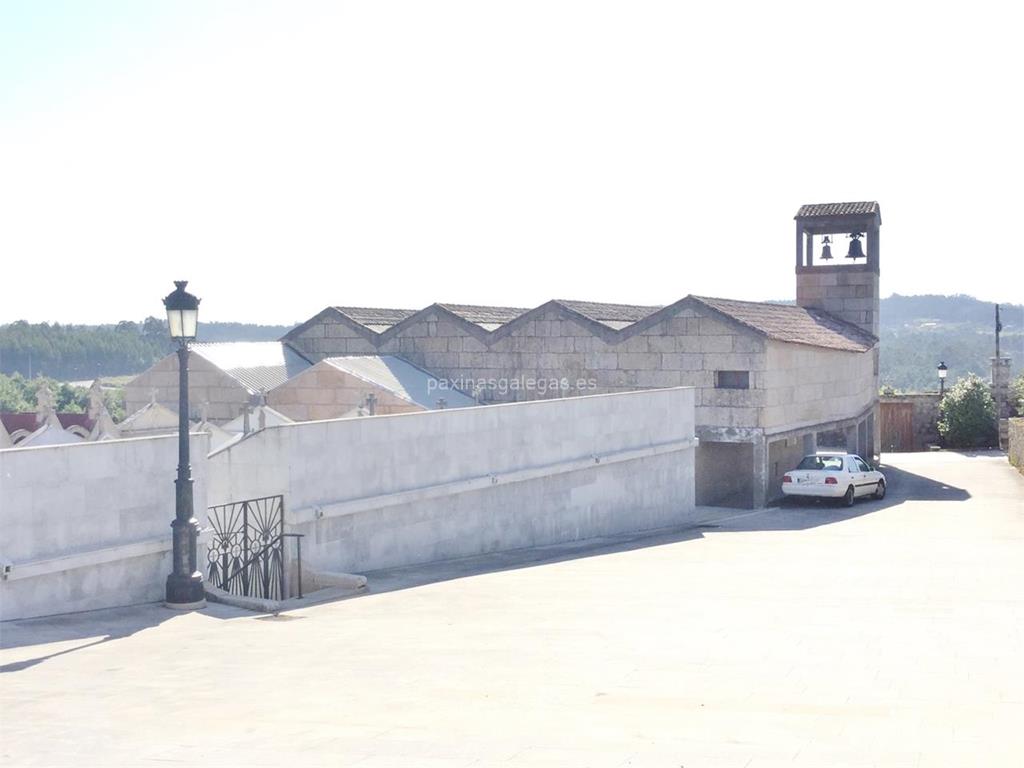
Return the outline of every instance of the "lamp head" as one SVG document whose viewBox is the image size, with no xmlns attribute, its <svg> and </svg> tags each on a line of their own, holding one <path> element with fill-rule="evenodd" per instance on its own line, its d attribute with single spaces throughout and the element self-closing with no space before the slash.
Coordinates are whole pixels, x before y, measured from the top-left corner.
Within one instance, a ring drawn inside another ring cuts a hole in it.
<svg viewBox="0 0 1024 768">
<path fill-rule="evenodd" d="M 188 281 L 174 281 L 176 289 L 163 300 L 167 313 L 169 332 L 172 339 L 181 343 L 186 343 L 195 339 L 197 332 L 199 299 L 185 290 Z"/>
</svg>

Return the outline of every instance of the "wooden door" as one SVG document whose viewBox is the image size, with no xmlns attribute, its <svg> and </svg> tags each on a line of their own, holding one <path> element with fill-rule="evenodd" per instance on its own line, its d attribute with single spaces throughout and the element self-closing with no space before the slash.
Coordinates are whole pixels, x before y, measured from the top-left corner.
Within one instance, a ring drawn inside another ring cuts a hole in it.
<svg viewBox="0 0 1024 768">
<path fill-rule="evenodd" d="M 880 407 L 882 451 L 893 452 L 905 452 L 918 450 L 921 448 L 915 444 L 913 426 L 913 404 L 902 402 L 881 402 Z"/>
</svg>

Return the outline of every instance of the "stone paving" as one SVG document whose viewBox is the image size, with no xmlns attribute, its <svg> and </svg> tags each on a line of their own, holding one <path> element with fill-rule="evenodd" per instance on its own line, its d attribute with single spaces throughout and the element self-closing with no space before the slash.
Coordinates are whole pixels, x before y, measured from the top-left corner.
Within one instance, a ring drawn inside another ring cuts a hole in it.
<svg viewBox="0 0 1024 768">
<path fill-rule="evenodd" d="M 730 516 L 713 527 L 504 555 L 370 575 L 372 593 L 272 617 L 216 606 L 186 616 L 147 606 L 0 625 L 0 762 L 5 766 L 132 766 L 181 764 L 215 766 L 686 766 L 1021 766 L 1024 761 L 1024 482 L 1000 454 L 891 454 L 889 497 L 846 509 L 812 504 Z"/>
</svg>

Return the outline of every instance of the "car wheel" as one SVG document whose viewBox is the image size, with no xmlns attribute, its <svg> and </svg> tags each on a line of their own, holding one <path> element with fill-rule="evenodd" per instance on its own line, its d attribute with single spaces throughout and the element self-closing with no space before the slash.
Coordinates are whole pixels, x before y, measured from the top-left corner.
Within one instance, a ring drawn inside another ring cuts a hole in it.
<svg viewBox="0 0 1024 768">
<path fill-rule="evenodd" d="M 848 488 L 843 498 L 843 504 L 847 507 L 852 507 L 854 503 L 855 497 L 855 491 L 852 485 L 848 487 Z"/>
<path fill-rule="evenodd" d="M 874 498 L 880 500 L 884 498 L 886 493 L 886 486 L 885 482 L 880 480 L 878 483 L 877 488 L 874 494 Z"/>
</svg>

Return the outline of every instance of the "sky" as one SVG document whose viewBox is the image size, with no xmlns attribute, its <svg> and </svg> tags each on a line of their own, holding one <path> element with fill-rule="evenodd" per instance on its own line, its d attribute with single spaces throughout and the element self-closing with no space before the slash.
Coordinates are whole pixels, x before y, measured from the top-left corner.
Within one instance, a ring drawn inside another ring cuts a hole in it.
<svg viewBox="0 0 1024 768">
<path fill-rule="evenodd" d="M 794 298 L 794 214 L 803 203 L 868 200 L 880 202 L 882 294 L 966 293 L 990 301 L 1024 303 L 1024 252 L 1018 227 L 1024 207 L 1021 5 L 1008 3 L 812 2 L 413 2 L 105 1 L 0 0 L 0 321 L 99 323 L 163 315 L 162 299 L 180 278 L 202 299 L 201 319 L 279 324 L 304 320 L 329 305 L 417 308 L 440 302 L 532 307 L 553 298 L 659 305 L 693 294 L 753 300 Z"/>
</svg>

